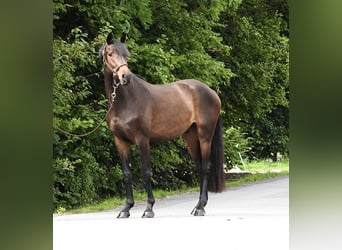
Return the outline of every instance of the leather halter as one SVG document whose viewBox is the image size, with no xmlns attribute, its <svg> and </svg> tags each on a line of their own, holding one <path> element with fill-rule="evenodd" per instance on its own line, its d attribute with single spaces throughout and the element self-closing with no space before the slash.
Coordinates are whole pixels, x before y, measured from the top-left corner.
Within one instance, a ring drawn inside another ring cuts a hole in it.
<svg viewBox="0 0 342 250">
<path fill-rule="evenodd" d="M 125 75 L 120 79 L 117 74 L 117 73 L 121 67 L 126 66 L 128 67 L 128 64 L 126 63 L 124 63 L 113 69 L 108 63 L 105 56 L 105 51 L 107 44 L 106 44 L 104 48 L 102 53 L 103 61 L 104 65 L 108 67 L 112 72 L 113 76 L 113 87 L 115 86 L 124 85 L 128 84 L 130 81 L 131 77 L 127 75 Z M 119 79 L 119 81 L 118 82 L 115 80 Z"/>
</svg>

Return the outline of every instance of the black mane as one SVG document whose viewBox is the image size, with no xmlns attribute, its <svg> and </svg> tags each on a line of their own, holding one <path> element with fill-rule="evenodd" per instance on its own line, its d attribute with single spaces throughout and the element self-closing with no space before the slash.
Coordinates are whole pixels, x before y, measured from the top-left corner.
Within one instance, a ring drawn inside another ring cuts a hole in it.
<svg viewBox="0 0 342 250">
<path fill-rule="evenodd" d="M 129 52 L 127 48 L 123 43 L 116 39 L 112 39 L 108 45 L 108 46 L 113 45 L 116 49 L 118 54 L 122 56 L 127 59 L 130 53 Z M 104 43 L 106 44 L 103 44 L 99 51 L 99 56 L 102 60 L 103 58 L 103 51 L 105 47 L 108 44 Z"/>
</svg>

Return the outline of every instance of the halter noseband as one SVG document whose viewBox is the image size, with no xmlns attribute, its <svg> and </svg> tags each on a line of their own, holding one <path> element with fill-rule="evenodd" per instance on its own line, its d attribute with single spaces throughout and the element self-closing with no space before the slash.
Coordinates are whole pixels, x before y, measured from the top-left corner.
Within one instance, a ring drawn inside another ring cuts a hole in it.
<svg viewBox="0 0 342 250">
<path fill-rule="evenodd" d="M 119 70 L 121 67 L 126 66 L 128 67 L 128 65 L 129 64 L 125 63 L 118 66 L 118 67 L 112 70 L 113 74 L 116 74 Z M 108 64 L 107 65 L 108 67 Z"/>
</svg>

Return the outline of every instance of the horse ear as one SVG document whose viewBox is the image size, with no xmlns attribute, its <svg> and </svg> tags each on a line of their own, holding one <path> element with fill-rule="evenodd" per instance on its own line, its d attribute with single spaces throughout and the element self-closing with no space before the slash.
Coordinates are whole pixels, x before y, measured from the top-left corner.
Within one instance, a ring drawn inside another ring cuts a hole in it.
<svg viewBox="0 0 342 250">
<path fill-rule="evenodd" d="M 120 39 L 121 42 L 124 43 L 126 39 L 126 34 L 127 33 L 123 32 Z"/>
<path fill-rule="evenodd" d="M 106 40 L 107 44 L 110 44 L 113 38 L 113 37 L 112 33 L 109 33 Z"/>
</svg>

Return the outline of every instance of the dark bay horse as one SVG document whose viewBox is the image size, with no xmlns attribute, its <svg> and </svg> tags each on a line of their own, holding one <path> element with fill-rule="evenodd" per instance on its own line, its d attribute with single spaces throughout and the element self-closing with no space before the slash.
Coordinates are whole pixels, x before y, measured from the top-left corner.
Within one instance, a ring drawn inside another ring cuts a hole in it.
<svg viewBox="0 0 342 250">
<path fill-rule="evenodd" d="M 163 85 L 153 85 L 141 79 L 131 72 L 127 63 L 129 52 L 124 44 L 125 36 L 121 37 L 120 41 L 115 39 L 109 34 L 99 53 L 104 63 L 104 75 L 105 89 L 110 111 L 106 119 L 109 128 L 113 134 L 115 144 L 121 159 L 126 193 L 126 204 L 117 217 L 126 218 L 130 216 L 130 210 L 134 204 L 132 188 L 132 179 L 130 157 L 130 144 L 136 144 L 140 155 L 142 172 L 146 191 L 148 196 L 146 209 L 142 217 L 147 218 L 154 217 L 153 206 L 155 202 L 151 186 L 150 142 L 168 140 L 182 136 L 187 146 L 189 152 L 196 165 L 200 178 L 200 193 L 198 203 L 192 211 L 193 216 L 205 216 L 205 209 L 208 199 L 208 191 L 215 192 L 222 192 L 224 188 L 223 155 L 222 122 L 220 115 L 221 103 L 217 94 L 211 89 L 197 80 L 189 79 Z"/>
</svg>

